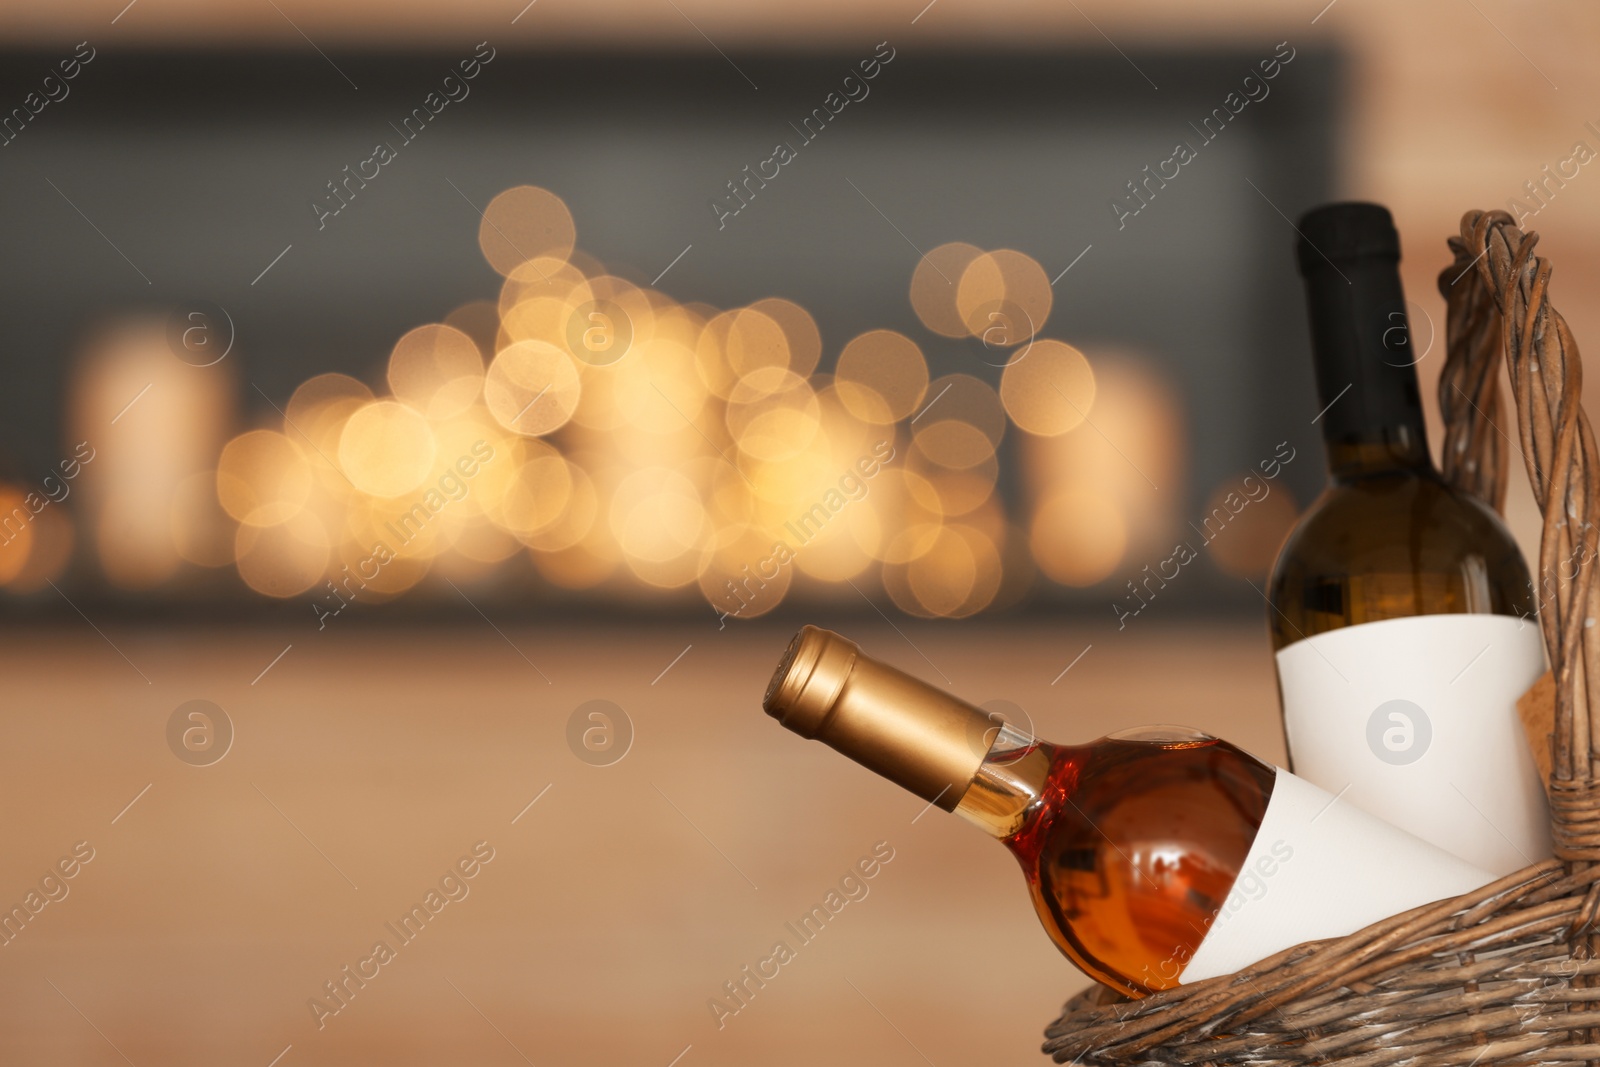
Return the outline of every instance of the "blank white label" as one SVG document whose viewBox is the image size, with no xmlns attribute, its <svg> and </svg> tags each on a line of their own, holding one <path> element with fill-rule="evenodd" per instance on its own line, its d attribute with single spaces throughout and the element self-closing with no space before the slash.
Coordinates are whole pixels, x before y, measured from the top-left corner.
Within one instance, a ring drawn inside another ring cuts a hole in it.
<svg viewBox="0 0 1600 1067">
<path fill-rule="evenodd" d="M 1296 775 L 1492 873 L 1502 875 L 1551 856 L 1547 802 L 1514 704 L 1544 670 L 1542 638 L 1535 622 L 1494 614 L 1439 614 L 1373 622 L 1319 634 L 1284 648 L 1276 654 L 1289 749 Z"/>
<path fill-rule="evenodd" d="M 1362 811 L 1280 768 L 1268 806 L 1248 857 L 1230 893 L 1180 977 L 1184 983 L 1227 974 L 1300 943 L 1352 933 L 1372 923 L 1420 905 L 1465 893 L 1494 880 L 1493 876 Z"/>
</svg>

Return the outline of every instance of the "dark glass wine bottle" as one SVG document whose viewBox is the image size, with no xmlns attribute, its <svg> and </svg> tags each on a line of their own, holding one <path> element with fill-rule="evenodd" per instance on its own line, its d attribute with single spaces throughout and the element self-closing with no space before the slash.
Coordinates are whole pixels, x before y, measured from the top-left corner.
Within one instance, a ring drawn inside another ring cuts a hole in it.
<svg viewBox="0 0 1600 1067">
<path fill-rule="evenodd" d="M 1498 517 L 1475 497 L 1445 482 L 1430 459 L 1415 367 L 1429 352 L 1415 352 L 1399 275 L 1399 240 L 1388 211 L 1376 204 L 1344 203 L 1316 208 L 1301 219 L 1298 259 L 1307 294 L 1319 408 L 1315 418 L 1325 441 L 1330 480 L 1283 545 L 1269 582 L 1270 618 L 1292 768 L 1296 774 L 1486 869 L 1502 874 L 1546 857 L 1550 849 L 1544 798 L 1513 704 L 1544 669 L 1530 576 L 1516 544 Z"/>
</svg>

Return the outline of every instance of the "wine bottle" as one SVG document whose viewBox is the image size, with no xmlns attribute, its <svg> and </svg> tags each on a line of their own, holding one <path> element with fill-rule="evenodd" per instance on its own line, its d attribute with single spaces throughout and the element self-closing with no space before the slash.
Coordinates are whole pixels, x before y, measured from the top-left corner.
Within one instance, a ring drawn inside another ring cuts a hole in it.
<svg viewBox="0 0 1600 1067">
<path fill-rule="evenodd" d="M 1003 842 L 1020 862 L 1037 914 L 1056 945 L 1079 969 L 1133 997 L 1240 968 L 1300 942 L 1350 933 L 1377 919 L 1487 884 L 1493 877 L 1218 739 L 1183 727 L 1154 727 L 1120 733 L 1078 746 L 1041 742 L 930 685 L 862 654 L 854 642 L 808 625 L 790 643 L 766 692 L 762 706 L 786 727 L 835 749 L 946 811 L 953 811 Z"/>
<path fill-rule="evenodd" d="M 1426 353 L 1414 353 L 1398 269 L 1399 241 L 1388 211 L 1375 204 L 1347 203 L 1316 208 L 1301 219 L 1298 259 L 1308 298 L 1319 405 L 1331 481 L 1286 540 L 1269 581 L 1270 624 L 1292 770 L 1309 781 L 1498 876 L 1543 859 L 1551 852 L 1545 796 L 1514 706 L 1545 667 L 1528 570 L 1511 535 L 1490 508 L 1441 479 L 1429 456 L 1415 365 Z"/>
</svg>

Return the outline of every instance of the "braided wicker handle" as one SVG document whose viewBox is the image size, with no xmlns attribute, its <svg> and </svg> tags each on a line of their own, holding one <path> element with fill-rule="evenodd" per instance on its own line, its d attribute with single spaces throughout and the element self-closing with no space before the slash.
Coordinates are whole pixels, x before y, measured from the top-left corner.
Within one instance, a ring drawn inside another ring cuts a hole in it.
<svg viewBox="0 0 1600 1067">
<path fill-rule="evenodd" d="M 1537 504 L 1544 517 L 1539 563 L 1540 622 L 1557 686 L 1552 761 L 1557 842 L 1563 859 L 1577 859 L 1573 845 L 1599 859 L 1600 849 L 1582 849 L 1572 838 L 1571 816 L 1590 821 L 1561 802 L 1594 777 L 1594 709 L 1600 695 L 1587 681 L 1600 676 L 1600 637 L 1590 625 L 1600 501 L 1590 481 L 1600 469 L 1591 425 L 1581 405 L 1582 370 L 1575 341 L 1562 315 L 1549 304 L 1550 263 L 1533 253 L 1539 235 L 1520 231 L 1508 213 L 1471 211 L 1462 218 L 1460 236 L 1449 241 L 1456 260 L 1439 278 L 1448 306 L 1448 354 L 1439 389 L 1446 425 L 1444 475 L 1499 510 L 1506 490 L 1507 444 L 1521 452 Z M 1499 356 L 1504 353 L 1521 432 L 1518 445 L 1504 435 L 1498 384 Z"/>
<path fill-rule="evenodd" d="M 1455 236 L 1448 241 L 1456 260 L 1439 275 L 1438 289 L 1447 302 L 1446 335 L 1447 355 L 1437 390 L 1445 431 L 1440 469 L 1448 482 L 1477 497 L 1498 513 L 1503 513 L 1509 455 L 1502 426 L 1506 424 L 1499 384 L 1501 316 L 1497 305 L 1476 274 L 1476 262 L 1465 241 Z"/>
</svg>

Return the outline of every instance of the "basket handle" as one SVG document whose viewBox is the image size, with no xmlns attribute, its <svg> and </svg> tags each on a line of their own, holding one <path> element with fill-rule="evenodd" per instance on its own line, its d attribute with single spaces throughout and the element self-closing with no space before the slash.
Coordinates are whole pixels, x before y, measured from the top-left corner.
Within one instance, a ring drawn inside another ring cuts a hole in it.
<svg viewBox="0 0 1600 1067">
<path fill-rule="evenodd" d="M 1538 566 L 1539 620 L 1556 683 L 1551 784 L 1586 786 L 1595 779 L 1597 706 L 1600 697 L 1600 645 L 1600 627 L 1586 624 L 1594 615 L 1595 556 L 1600 546 L 1600 464 L 1590 423 L 1582 407 L 1582 368 L 1577 346 L 1564 318 L 1549 302 L 1550 263 L 1532 254 L 1539 235 L 1521 231 L 1505 211 L 1469 211 L 1462 217 L 1460 237 L 1449 239 L 1456 260 L 1440 277 L 1439 286 L 1448 303 L 1446 363 L 1440 379 L 1440 402 L 1446 425 L 1443 474 L 1499 511 L 1503 508 L 1509 445 L 1522 455 L 1536 502 L 1544 518 Z M 1504 418 L 1498 386 L 1499 357 L 1504 353 L 1520 432 L 1515 443 L 1500 428 Z"/>
<path fill-rule="evenodd" d="M 1445 430 L 1440 469 L 1446 480 L 1503 515 L 1507 480 L 1509 451 L 1502 427 L 1506 425 L 1503 400 L 1499 387 L 1501 316 L 1495 302 L 1477 274 L 1467 243 L 1458 237 L 1451 237 L 1448 244 L 1455 258 L 1438 276 L 1438 289 L 1447 302 L 1446 333 L 1446 357 L 1438 385 L 1438 397 Z"/>
</svg>

